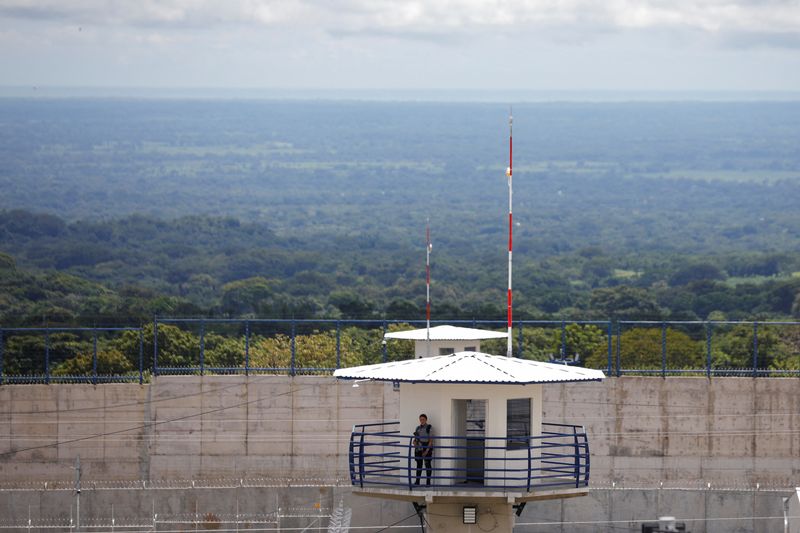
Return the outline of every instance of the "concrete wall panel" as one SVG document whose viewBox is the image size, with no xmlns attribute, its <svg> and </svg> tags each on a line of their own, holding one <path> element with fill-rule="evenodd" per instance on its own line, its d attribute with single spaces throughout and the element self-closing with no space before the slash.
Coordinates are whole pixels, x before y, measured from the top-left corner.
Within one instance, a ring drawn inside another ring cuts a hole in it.
<svg viewBox="0 0 800 533">
<path fill-rule="evenodd" d="M 322 483 L 347 482 L 347 449 L 352 425 L 399 418 L 399 394 L 390 384 L 362 383 L 357 387 L 320 376 L 164 376 L 150 384 L 68 385 L 0 385 L 0 454 L 25 447 L 34 449 L 0 457 L 0 478 L 5 486 L 74 480 L 74 457 L 80 454 L 85 488 L 96 482 L 264 478 L 288 485 L 290 479 Z M 622 377 L 600 383 L 543 386 L 544 421 L 584 425 L 590 437 L 593 485 L 602 489 L 581 500 L 530 504 L 519 521 L 583 522 L 593 519 L 630 521 L 634 531 L 639 520 L 657 518 L 657 514 L 728 518 L 737 520 L 700 520 L 691 526 L 693 533 L 724 531 L 774 531 L 775 520 L 741 518 L 776 516 L 781 513 L 780 494 L 773 489 L 800 485 L 800 379 Z M 135 514 L 159 505 L 163 512 L 189 512 L 195 506 L 228 510 L 236 492 L 207 496 L 177 488 L 161 492 L 139 490 L 122 497 L 86 498 L 85 512 L 101 512 L 112 500 Z M 26 514 L 29 505 L 38 512 L 45 508 L 60 516 L 73 504 L 71 491 L 0 492 L 0 516 Z M 353 497 L 346 488 L 334 490 L 353 505 L 354 524 L 389 523 L 411 514 L 408 504 Z M 253 495 L 281 500 L 283 492 L 276 489 L 238 491 L 246 505 L 266 506 Z M 583 525 L 560 531 L 602 531 Z M 554 531 L 546 527 L 516 528 L 521 531 Z M 737 492 L 757 485 L 766 493 Z M 321 497 L 300 491 L 299 499 Z M 684 487 L 704 490 L 665 490 Z"/>
</svg>

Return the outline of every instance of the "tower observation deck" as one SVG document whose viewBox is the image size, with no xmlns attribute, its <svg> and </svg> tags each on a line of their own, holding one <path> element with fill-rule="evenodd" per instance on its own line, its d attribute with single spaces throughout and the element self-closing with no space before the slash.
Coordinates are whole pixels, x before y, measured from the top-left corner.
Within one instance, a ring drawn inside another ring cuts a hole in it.
<svg viewBox="0 0 800 533">
<path fill-rule="evenodd" d="M 495 517 L 502 516 L 509 523 L 499 531 L 511 531 L 514 519 L 512 509 L 520 513 L 527 501 L 582 496 L 588 492 L 590 468 L 589 438 L 582 426 L 542 421 L 542 387 L 551 384 L 602 380 L 606 376 L 598 370 L 512 358 L 471 351 L 450 354 L 336 370 L 333 376 L 345 380 L 390 381 L 400 386 L 400 420 L 374 421 L 355 425 L 351 434 L 348 458 L 351 482 L 357 495 L 412 501 L 418 512 L 433 505 L 462 506 L 474 505 L 480 517 L 481 509 Z M 421 413 L 426 414 L 432 428 L 431 460 L 423 466 L 415 449 L 419 447 L 414 431 Z M 441 523 L 428 531 L 456 531 L 461 524 L 461 509 L 441 509 L 434 514 Z M 459 516 L 458 524 L 448 524 L 448 517 Z"/>
</svg>

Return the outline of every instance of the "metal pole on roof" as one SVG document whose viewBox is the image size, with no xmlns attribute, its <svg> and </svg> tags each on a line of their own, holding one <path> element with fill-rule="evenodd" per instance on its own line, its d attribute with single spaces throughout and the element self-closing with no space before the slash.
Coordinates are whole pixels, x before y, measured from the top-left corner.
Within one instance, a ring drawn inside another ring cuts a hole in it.
<svg viewBox="0 0 800 533">
<path fill-rule="evenodd" d="M 429 218 L 426 222 L 426 356 L 430 358 L 430 317 L 431 313 L 430 296 L 430 256 L 432 249 L 432 245 L 430 235 Z"/>
<path fill-rule="evenodd" d="M 512 358 L 512 347 L 513 341 L 512 326 L 513 322 L 512 301 L 512 264 L 513 236 L 513 219 L 512 210 L 513 190 L 512 186 L 513 150 L 513 115 L 510 109 L 509 118 L 509 165 L 506 172 L 508 180 L 509 216 L 508 255 L 508 280 L 507 303 L 507 327 L 508 331 L 507 348 L 507 356 Z"/>
</svg>

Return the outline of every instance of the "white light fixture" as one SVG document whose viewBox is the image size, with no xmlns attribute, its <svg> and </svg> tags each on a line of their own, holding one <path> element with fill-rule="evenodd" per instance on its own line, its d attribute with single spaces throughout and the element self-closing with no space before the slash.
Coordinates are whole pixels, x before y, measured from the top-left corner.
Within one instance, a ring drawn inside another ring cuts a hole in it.
<svg viewBox="0 0 800 533">
<path fill-rule="evenodd" d="M 463 524 L 477 524 L 477 506 L 463 506 Z"/>
</svg>

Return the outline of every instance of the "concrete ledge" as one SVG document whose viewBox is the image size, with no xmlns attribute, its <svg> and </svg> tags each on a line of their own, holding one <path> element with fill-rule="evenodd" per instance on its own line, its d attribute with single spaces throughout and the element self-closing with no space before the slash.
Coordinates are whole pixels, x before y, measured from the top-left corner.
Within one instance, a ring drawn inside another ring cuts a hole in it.
<svg viewBox="0 0 800 533">
<path fill-rule="evenodd" d="M 573 488 L 520 493 L 522 492 L 508 492 L 492 490 L 454 490 L 418 488 L 410 490 L 383 488 L 359 488 L 353 487 L 353 495 L 414 502 L 442 503 L 463 501 L 467 499 L 474 499 L 489 503 L 507 503 L 512 504 L 531 501 L 559 499 L 586 496 L 589 491 L 585 488 Z"/>
</svg>

